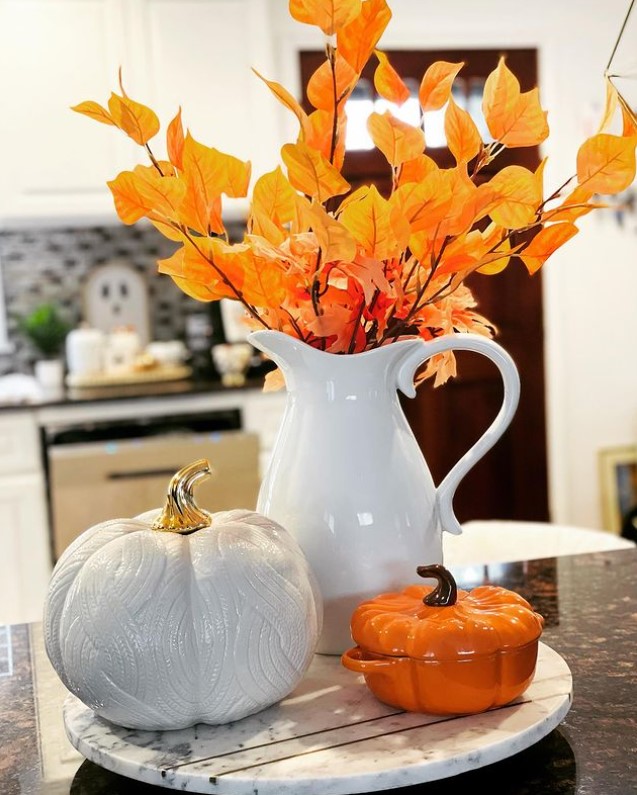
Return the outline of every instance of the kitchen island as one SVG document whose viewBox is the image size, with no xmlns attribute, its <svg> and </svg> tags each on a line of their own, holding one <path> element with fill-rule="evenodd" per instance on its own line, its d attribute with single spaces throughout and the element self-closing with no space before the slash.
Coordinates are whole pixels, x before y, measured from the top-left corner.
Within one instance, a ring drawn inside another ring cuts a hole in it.
<svg viewBox="0 0 637 795">
<path fill-rule="evenodd" d="M 543 641 L 562 655 L 574 674 L 574 704 L 562 724 L 539 743 L 504 761 L 448 779 L 395 792 L 417 792 L 421 795 L 453 795 L 477 790 L 513 795 L 626 795 L 637 792 L 637 710 L 635 650 L 637 646 L 637 549 L 633 549 L 506 564 L 495 564 L 454 570 L 462 586 L 470 588 L 485 582 L 509 587 L 525 596 L 546 619 Z M 21 625 L 1 628 L 0 647 L 0 706 L 4 720 L 0 728 L 0 792 L 4 795 L 121 795 L 169 792 L 118 776 L 82 759 L 65 740 L 60 711 L 64 693 L 43 652 L 41 626 Z"/>
</svg>

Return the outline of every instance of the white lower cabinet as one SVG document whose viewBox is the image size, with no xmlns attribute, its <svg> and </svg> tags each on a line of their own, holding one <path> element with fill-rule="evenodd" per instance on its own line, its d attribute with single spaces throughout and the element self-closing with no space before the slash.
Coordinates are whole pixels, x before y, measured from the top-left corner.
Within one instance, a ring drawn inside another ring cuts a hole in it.
<svg viewBox="0 0 637 795">
<path fill-rule="evenodd" d="M 44 478 L 41 473 L 0 476 L 0 624 L 40 621 L 51 568 L 51 558 Z"/>
</svg>

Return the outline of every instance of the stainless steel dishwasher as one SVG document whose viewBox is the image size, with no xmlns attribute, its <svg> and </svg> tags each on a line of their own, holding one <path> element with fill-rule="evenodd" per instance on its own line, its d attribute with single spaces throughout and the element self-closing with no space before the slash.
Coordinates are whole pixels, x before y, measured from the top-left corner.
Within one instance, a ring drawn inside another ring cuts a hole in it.
<svg viewBox="0 0 637 795">
<path fill-rule="evenodd" d="M 55 559 L 84 530 L 98 522 L 113 518 L 130 517 L 162 505 L 169 479 L 182 466 L 199 458 L 209 458 L 213 469 L 213 477 L 197 486 L 197 502 L 212 512 L 236 508 L 254 509 L 259 487 L 259 441 L 257 435 L 240 431 L 240 411 L 229 410 L 181 417 L 155 417 L 142 420 L 74 425 L 45 429 L 50 506 Z"/>
</svg>

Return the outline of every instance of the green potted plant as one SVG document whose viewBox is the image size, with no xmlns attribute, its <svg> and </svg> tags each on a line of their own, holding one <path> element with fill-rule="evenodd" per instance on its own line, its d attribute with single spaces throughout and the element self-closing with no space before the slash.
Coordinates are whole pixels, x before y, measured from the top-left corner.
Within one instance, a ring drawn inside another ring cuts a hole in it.
<svg viewBox="0 0 637 795">
<path fill-rule="evenodd" d="M 56 306 L 50 302 L 36 307 L 30 314 L 18 320 L 18 326 L 21 332 L 25 335 L 42 356 L 36 361 L 34 367 L 35 376 L 42 387 L 49 390 L 61 388 L 63 377 L 63 370 L 62 353 L 66 337 L 71 327 L 61 316 Z"/>
</svg>

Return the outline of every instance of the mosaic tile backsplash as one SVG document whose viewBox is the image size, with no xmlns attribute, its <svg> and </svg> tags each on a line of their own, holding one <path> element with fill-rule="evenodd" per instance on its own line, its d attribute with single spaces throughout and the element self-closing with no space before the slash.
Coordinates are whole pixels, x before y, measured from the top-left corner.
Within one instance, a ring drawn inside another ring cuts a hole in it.
<svg viewBox="0 0 637 795">
<path fill-rule="evenodd" d="M 17 331 L 18 319 L 42 303 L 55 302 L 67 320 L 74 325 L 81 321 L 82 290 L 87 277 L 95 267 L 115 259 L 126 261 L 144 275 L 147 284 L 153 339 L 164 340 L 183 337 L 185 318 L 190 312 L 201 311 L 203 306 L 181 293 L 169 277 L 157 274 L 156 260 L 170 256 L 176 245 L 164 238 L 151 226 L 138 225 L 133 227 L 117 226 L 72 229 L 68 228 L 4 231 L 0 232 L 0 259 L 7 312 L 8 334 L 14 348 L 12 355 L 0 355 L 0 374 L 12 371 L 30 372 L 37 355 L 29 342 Z"/>
</svg>

